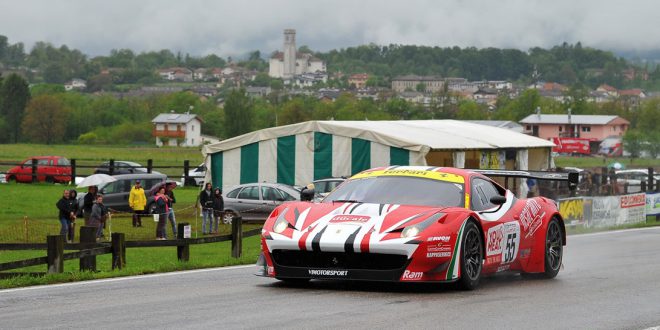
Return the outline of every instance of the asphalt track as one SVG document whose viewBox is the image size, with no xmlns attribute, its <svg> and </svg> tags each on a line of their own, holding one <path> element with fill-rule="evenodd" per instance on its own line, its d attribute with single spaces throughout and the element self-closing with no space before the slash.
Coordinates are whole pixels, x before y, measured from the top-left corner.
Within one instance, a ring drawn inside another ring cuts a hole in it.
<svg viewBox="0 0 660 330">
<path fill-rule="evenodd" d="M 554 329 L 641 329 L 660 325 L 660 227 L 575 236 L 570 236 L 565 251 L 564 268 L 554 280 L 532 280 L 509 274 L 485 279 L 477 291 L 463 292 L 441 285 L 402 285 L 314 281 L 305 287 L 287 286 L 275 280 L 253 276 L 254 266 L 212 269 L 7 290 L 0 291 L 0 329 L 39 328 L 164 328 L 168 329 L 181 328 L 290 328 L 307 329 L 312 328 L 461 329 Z"/>
</svg>

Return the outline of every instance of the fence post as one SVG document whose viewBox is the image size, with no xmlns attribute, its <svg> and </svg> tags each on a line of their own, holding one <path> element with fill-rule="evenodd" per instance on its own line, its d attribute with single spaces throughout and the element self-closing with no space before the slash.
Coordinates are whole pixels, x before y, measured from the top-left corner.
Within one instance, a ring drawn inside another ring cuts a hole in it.
<svg viewBox="0 0 660 330">
<path fill-rule="evenodd" d="M 76 171 L 76 159 L 72 159 L 70 160 L 71 174 L 70 185 L 75 185 Z"/>
<path fill-rule="evenodd" d="M 37 182 L 37 161 L 36 159 L 32 159 L 31 162 L 31 171 L 32 181 L 33 183 Z"/>
<path fill-rule="evenodd" d="M 656 181 L 654 184 L 654 169 L 653 167 L 649 167 L 648 170 L 648 190 L 649 192 L 653 192 L 655 187 L 656 189 L 658 185 L 658 184 Z"/>
<path fill-rule="evenodd" d="M 147 173 L 152 173 L 153 165 L 153 161 L 152 159 L 148 159 L 147 162 Z"/>
<path fill-rule="evenodd" d="M 242 255 L 242 217 L 238 216 L 235 216 L 232 221 L 232 258 L 240 258 Z"/>
<path fill-rule="evenodd" d="M 108 168 L 109 175 L 113 175 L 114 173 L 115 164 L 114 163 L 114 159 L 110 159 L 109 162 L 109 170 Z"/>
<path fill-rule="evenodd" d="M 183 261 L 185 262 L 189 261 L 189 238 L 184 238 L 185 227 L 189 225 L 189 223 L 179 223 L 177 230 L 177 240 L 183 240 L 184 242 L 177 245 L 177 257 L 179 261 Z"/>
<path fill-rule="evenodd" d="M 91 226 L 82 226 L 80 230 L 80 243 L 96 243 L 96 237 L 97 227 Z M 79 262 L 80 266 L 80 271 L 96 271 L 96 256 L 87 256 L 85 257 L 81 257 Z"/>
<path fill-rule="evenodd" d="M 47 238 L 47 257 L 48 273 L 63 273 L 64 265 L 63 267 L 64 258 L 63 260 L 64 248 L 64 235 L 48 235 Z"/>
<path fill-rule="evenodd" d="M 624 182 L 624 189 L 623 193 L 626 194 L 628 194 L 629 187 L 629 183 L 627 182 L 628 181 Z"/>
<path fill-rule="evenodd" d="M 112 233 L 111 237 L 112 239 L 111 243 L 112 245 L 112 269 L 122 269 L 126 264 L 126 258 L 125 253 L 126 249 L 125 240 L 125 233 Z"/>
<path fill-rule="evenodd" d="M 647 185 L 646 181 L 642 180 L 641 179 L 640 186 L 640 192 L 647 192 Z"/>
<path fill-rule="evenodd" d="M 184 186 L 188 185 L 189 177 L 189 171 L 190 167 L 189 160 L 184 160 L 184 173 L 183 184 Z"/>
</svg>

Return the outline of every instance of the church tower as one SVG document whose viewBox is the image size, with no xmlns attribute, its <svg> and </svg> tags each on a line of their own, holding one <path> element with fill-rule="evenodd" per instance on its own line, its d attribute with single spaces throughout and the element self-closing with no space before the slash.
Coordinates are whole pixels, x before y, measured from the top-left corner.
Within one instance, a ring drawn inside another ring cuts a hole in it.
<svg viewBox="0 0 660 330">
<path fill-rule="evenodd" d="M 282 77 L 285 79 L 290 79 L 295 75 L 296 71 L 296 51 L 295 36 L 296 32 L 295 29 L 284 29 L 284 37 L 283 60 L 283 71 Z"/>
</svg>

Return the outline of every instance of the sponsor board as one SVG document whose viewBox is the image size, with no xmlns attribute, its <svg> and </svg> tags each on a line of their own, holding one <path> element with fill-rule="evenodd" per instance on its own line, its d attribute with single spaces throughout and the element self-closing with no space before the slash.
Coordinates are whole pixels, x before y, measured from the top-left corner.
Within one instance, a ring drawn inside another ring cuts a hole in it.
<svg viewBox="0 0 660 330">
<path fill-rule="evenodd" d="M 367 216 L 361 215 L 341 214 L 343 215 L 337 215 L 330 219 L 329 223 L 348 223 L 346 222 L 355 223 L 365 223 L 369 221 L 371 217 Z"/>
<path fill-rule="evenodd" d="M 404 280 L 409 281 L 420 280 L 423 276 L 423 272 L 412 272 L 408 270 L 405 270 L 403 274 L 401 279 Z"/>
<path fill-rule="evenodd" d="M 451 251 L 447 251 L 445 252 L 430 252 L 426 254 L 426 257 L 429 258 L 438 258 L 451 257 L 452 253 Z"/>
<path fill-rule="evenodd" d="M 646 204 L 645 197 L 645 193 L 641 193 L 639 194 L 624 195 L 620 197 L 620 204 L 621 208 L 627 208 L 639 206 L 643 206 Z"/>
<path fill-rule="evenodd" d="M 348 272 L 347 270 L 342 270 L 322 269 L 309 269 L 307 274 L 314 276 L 336 276 L 343 277 L 347 276 Z"/>
<path fill-rule="evenodd" d="M 506 159 L 505 155 L 505 151 L 482 151 L 480 157 L 480 169 L 505 169 L 505 161 Z"/>
<path fill-rule="evenodd" d="M 591 218 L 589 222 L 589 226 L 594 227 L 605 227 L 616 226 L 633 223 L 637 223 L 646 221 L 646 204 L 637 205 L 639 197 L 628 197 L 638 195 L 644 195 L 646 194 L 637 194 L 621 196 L 591 197 Z M 626 208 L 621 206 L 626 204 Z"/>
<path fill-rule="evenodd" d="M 660 215 L 660 193 L 656 193 L 650 194 L 646 193 L 646 215 Z"/>
<path fill-rule="evenodd" d="M 559 211 L 562 217 L 566 223 L 577 224 L 583 224 L 586 222 L 584 204 L 584 199 L 580 198 L 573 198 L 569 199 L 559 199 Z"/>
<path fill-rule="evenodd" d="M 487 236 L 487 245 L 486 249 L 487 261 L 489 263 L 498 263 L 505 264 L 513 262 L 517 258 L 520 241 L 520 226 L 518 222 L 508 222 L 489 228 Z"/>
</svg>

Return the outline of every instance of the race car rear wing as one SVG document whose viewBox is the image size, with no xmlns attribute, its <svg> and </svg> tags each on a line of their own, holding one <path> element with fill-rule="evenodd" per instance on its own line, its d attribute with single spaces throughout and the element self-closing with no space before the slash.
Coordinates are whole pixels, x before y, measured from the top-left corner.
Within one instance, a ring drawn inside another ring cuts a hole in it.
<svg viewBox="0 0 660 330">
<path fill-rule="evenodd" d="M 531 178 L 541 180 L 564 181 L 568 182 L 569 191 L 575 191 L 578 185 L 579 179 L 579 172 L 561 172 L 539 171 L 506 170 L 486 170 L 476 169 L 472 171 L 491 177 L 505 177 L 505 186 L 508 186 L 508 178 Z"/>
</svg>

